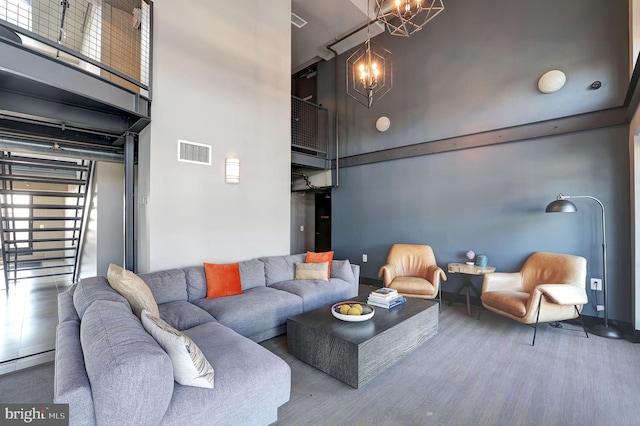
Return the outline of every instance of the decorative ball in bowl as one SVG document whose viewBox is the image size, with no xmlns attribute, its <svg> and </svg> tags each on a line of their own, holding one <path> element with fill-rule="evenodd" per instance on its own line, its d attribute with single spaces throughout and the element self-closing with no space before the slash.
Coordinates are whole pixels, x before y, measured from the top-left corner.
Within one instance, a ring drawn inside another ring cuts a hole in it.
<svg viewBox="0 0 640 426">
<path fill-rule="evenodd" d="M 374 316 L 375 310 L 372 306 L 365 303 L 353 301 L 347 301 L 334 304 L 331 309 L 333 316 L 341 320 L 351 322 L 359 322 L 368 320 Z"/>
</svg>

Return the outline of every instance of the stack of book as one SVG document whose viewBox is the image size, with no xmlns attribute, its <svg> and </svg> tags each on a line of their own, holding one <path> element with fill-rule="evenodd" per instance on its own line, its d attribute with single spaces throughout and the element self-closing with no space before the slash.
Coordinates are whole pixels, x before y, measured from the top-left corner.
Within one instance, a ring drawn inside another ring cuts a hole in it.
<svg viewBox="0 0 640 426">
<path fill-rule="evenodd" d="M 406 298 L 398 293 L 397 290 L 392 289 L 388 288 L 380 288 L 373 291 L 369 294 L 367 302 L 370 305 L 387 309 L 389 309 L 406 303 Z"/>
</svg>

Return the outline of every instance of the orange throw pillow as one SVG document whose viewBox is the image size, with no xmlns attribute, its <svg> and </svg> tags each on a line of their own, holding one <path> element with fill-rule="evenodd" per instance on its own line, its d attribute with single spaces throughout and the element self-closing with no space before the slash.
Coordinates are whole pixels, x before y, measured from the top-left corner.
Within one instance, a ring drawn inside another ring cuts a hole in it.
<svg viewBox="0 0 640 426">
<path fill-rule="evenodd" d="M 316 253 L 317 252 L 311 252 L 307 251 L 306 258 L 306 263 L 317 263 L 328 262 L 328 277 L 331 278 L 330 270 L 331 272 L 331 263 L 333 259 L 334 253 L 333 251 Z"/>
<path fill-rule="evenodd" d="M 216 264 L 204 263 L 205 274 L 206 278 L 207 292 L 206 299 L 211 299 L 219 297 L 241 294 L 242 290 L 238 263 L 228 264 Z"/>
</svg>

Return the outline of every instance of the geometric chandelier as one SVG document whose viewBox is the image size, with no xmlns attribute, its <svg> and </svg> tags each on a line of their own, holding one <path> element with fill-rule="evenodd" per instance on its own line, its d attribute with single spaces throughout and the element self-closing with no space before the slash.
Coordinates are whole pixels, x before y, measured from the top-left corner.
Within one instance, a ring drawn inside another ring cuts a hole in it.
<svg viewBox="0 0 640 426">
<path fill-rule="evenodd" d="M 391 52 L 374 42 L 368 38 L 365 45 L 352 54 L 347 60 L 347 93 L 353 98 L 368 108 L 373 105 L 374 101 L 378 100 L 391 90 L 393 83 L 392 71 Z"/>
<path fill-rule="evenodd" d="M 347 94 L 368 108 L 371 108 L 374 102 L 382 97 L 391 90 L 393 84 L 391 52 L 375 42 L 371 41 L 369 30 L 369 20 L 367 20 L 367 39 L 362 47 L 357 50 L 347 59 L 346 66 L 347 73 L 346 78 Z"/>
<path fill-rule="evenodd" d="M 384 21 L 390 34 L 393 35 L 407 37 L 423 28 L 428 22 L 444 10 L 444 6 L 442 0 L 376 0 L 377 10 L 377 19 Z"/>
</svg>

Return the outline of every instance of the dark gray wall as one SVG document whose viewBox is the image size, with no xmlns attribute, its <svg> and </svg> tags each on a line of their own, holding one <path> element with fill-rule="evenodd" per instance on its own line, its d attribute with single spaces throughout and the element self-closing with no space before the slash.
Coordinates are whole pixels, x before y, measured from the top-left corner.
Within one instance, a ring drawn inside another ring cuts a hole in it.
<svg viewBox="0 0 640 426">
<path fill-rule="evenodd" d="M 602 200 L 607 208 L 608 231 L 609 313 L 611 318 L 631 321 L 631 283 L 628 125 L 340 169 L 340 185 L 333 193 L 333 247 L 338 258 L 347 258 L 362 266 L 362 277 L 374 278 L 385 260 L 390 245 L 399 241 L 432 244 L 440 265 L 462 260 L 464 251 L 471 249 L 489 255 L 490 263 L 502 271 L 515 271 L 534 250 L 584 255 L 588 260 L 588 277 L 602 277 L 600 216 L 598 204 L 588 200 L 577 200 L 578 214 L 544 214 L 544 207 L 560 192 L 572 195 L 592 195 Z M 338 113 L 341 157 L 507 127 L 609 108 L 622 104 L 629 79 L 628 6 L 625 0 L 605 2 L 590 0 L 550 1 L 483 1 L 463 0 L 446 2 L 445 11 L 409 40 L 383 35 L 375 39 L 393 52 L 395 82 L 392 91 L 369 110 L 344 96 L 344 54 L 338 58 Z M 334 84 L 334 65 L 332 61 L 319 64 L 319 102 L 335 111 Z M 567 85 L 559 92 L 545 96 L 537 91 L 537 80 L 545 71 L 557 68 L 567 73 Z M 385 133 L 375 132 L 374 121 L 384 114 L 391 119 L 391 129 Z M 460 277 L 450 274 L 444 291 L 455 288 Z M 595 315 L 595 293 L 589 291 L 590 303 L 585 313 Z M 595 92 L 587 87 L 595 80 L 601 80 L 604 86 Z M 369 255 L 369 263 L 362 263 L 362 253 Z M 597 293 L 598 303 L 602 303 L 602 292 Z"/>
<path fill-rule="evenodd" d="M 588 259 L 588 277 L 602 277 L 601 224 L 599 205 L 591 200 L 576 200 L 577 214 L 544 214 L 544 208 L 561 192 L 570 195 L 591 195 L 600 199 L 607 209 L 609 317 L 631 321 L 631 303 L 629 201 L 628 129 L 625 125 L 607 129 L 385 162 L 342 169 L 340 187 L 333 190 L 333 246 L 337 258 L 346 258 L 362 267 L 361 276 L 374 278 L 385 261 L 390 245 L 394 243 L 419 243 L 433 246 L 439 265 L 446 269 L 447 263 L 462 261 L 467 250 L 488 255 L 491 264 L 501 271 L 517 271 L 528 256 L 537 250 L 580 255 Z M 449 273 L 449 280 L 443 289 L 450 292 L 457 287 L 460 277 Z M 584 313 L 596 315 L 592 305 Z M 589 291 L 590 303 L 595 305 L 594 294 Z M 362 254 L 368 254 L 368 263 L 362 263 Z"/>
<path fill-rule="evenodd" d="M 458 0 L 445 2 L 445 10 L 420 31 L 409 38 L 395 37 L 384 33 L 374 39 L 393 53 L 394 88 L 369 110 L 347 96 L 344 84 L 346 58 L 351 52 L 338 56 L 338 107 L 341 157 L 518 125 L 599 110 L 622 105 L 629 80 L 629 36 L 628 5 L 626 0 L 613 0 L 605 2 L 598 0 L 511 0 Z M 334 61 L 318 63 L 319 103 L 335 112 Z M 562 69 L 567 77 L 566 85 L 560 92 L 544 95 L 537 90 L 539 76 L 552 69 Z M 375 132 L 375 120 L 381 116 L 389 116 L 392 127 L 385 133 Z M 602 88 L 593 91 L 589 87 L 594 80 L 602 81 Z"/>
</svg>

